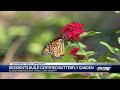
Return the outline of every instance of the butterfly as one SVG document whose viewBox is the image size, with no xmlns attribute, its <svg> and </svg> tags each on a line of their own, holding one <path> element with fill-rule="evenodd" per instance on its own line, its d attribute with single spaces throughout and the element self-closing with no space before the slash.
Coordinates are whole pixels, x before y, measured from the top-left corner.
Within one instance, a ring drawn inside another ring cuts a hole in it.
<svg viewBox="0 0 120 90">
<path fill-rule="evenodd" d="M 46 55 L 51 55 L 53 59 L 59 59 L 63 58 L 65 51 L 64 44 L 64 40 L 63 36 L 59 37 L 58 37 L 53 40 L 46 45 L 43 49 L 41 53 L 41 54 L 45 56 Z"/>
</svg>

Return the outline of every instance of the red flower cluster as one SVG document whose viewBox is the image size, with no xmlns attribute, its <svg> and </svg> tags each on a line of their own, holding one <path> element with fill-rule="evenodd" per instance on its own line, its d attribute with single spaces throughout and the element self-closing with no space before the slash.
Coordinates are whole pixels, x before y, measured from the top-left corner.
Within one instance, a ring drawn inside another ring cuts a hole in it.
<svg viewBox="0 0 120 90">
<path fill-rule="evenodd" d="M 78 54 L 76 54 L 79 50 L 79 48 L 75 47 L 73 48 L 72 49 L 69 54 L 74 55 L 74 56 Z"/>
<path fill-rule="evenodd" d="M 79 48 L 75 47 L 73 48 L 72 49 L 69 54 L 73 55 L 75 57 L 73 58 L 77 60 L 78 63 L 78 60 L 82 60 L 86 57 L 83 55 L 77 55 L 77 53 L 79 50 Z"/>
<path fill-rule="evenodd" d="M 68 40 L 75 39 L 73 40 L 78 40 L 79 39 L 79 35 L 84 33 L 83 26 L 84 28 L 84 24 L 76 23 L 78 22 L 72 22 L 74 23 L 67 24 L 61 31 L 62 34 L 65 34 L 65 38 Z"/>
</svg>

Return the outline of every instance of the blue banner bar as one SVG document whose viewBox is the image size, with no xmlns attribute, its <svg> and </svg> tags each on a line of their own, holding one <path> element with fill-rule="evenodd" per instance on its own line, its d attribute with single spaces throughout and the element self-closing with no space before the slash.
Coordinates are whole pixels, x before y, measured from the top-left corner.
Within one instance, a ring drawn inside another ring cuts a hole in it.
<svg viewBox="0 0 120 90">
<path fill-rule="evenodd" d="M 0 72 L 9 72 L 9 65 L 0 65 Z"/>
<path fill-rule="evenodd" d="M 0 72 L 120 72 L 120 65 L 0 65 Z"/>
</svg>

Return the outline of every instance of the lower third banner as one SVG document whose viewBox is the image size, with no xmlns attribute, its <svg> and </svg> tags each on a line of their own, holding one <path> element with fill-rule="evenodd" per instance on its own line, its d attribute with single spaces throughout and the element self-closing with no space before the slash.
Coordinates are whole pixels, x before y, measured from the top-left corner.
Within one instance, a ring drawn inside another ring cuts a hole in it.
<svg viewBox="0 0 120 90">
<path fill-rule="evenodd" d="M 84 64 L 86 65 L 82 64 L 65 64 L 67 65 L 63 64 L 58 65 L 60 64 L 49 65 L 43 64 L 41 65 L 0 65 L 0 72 L 120 72 L 120 65 L 102 65 L 96 64 L 98 65 L 92 64 Z"/>
</svg>

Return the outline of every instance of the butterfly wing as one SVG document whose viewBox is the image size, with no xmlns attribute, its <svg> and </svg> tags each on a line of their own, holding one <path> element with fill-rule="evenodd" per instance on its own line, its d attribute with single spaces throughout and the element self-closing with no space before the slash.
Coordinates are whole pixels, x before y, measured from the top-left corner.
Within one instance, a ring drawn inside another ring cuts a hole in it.
<svg viewBox="0 0 120 90">
<path fill-rule="evenodd" d="M 51 42 L 47 45 L 46 45 L 42 51 L 42 55 L 49 55 L 49 54 L 55 59 L 61 59 L 64 55 L 65 52 L 64 47 L 64 40 L 60 38 L 57 38 Z"/>
<path fill-rule="evenodd" d="M 51 54 L 54 59 L 61 59 L 64 55 L 65 51 L 64 50 L 64 41 L 61 39 L 59 39 L 57 43 L 56 42 L 56 46 L 55 44 Z"/>
</svg>

